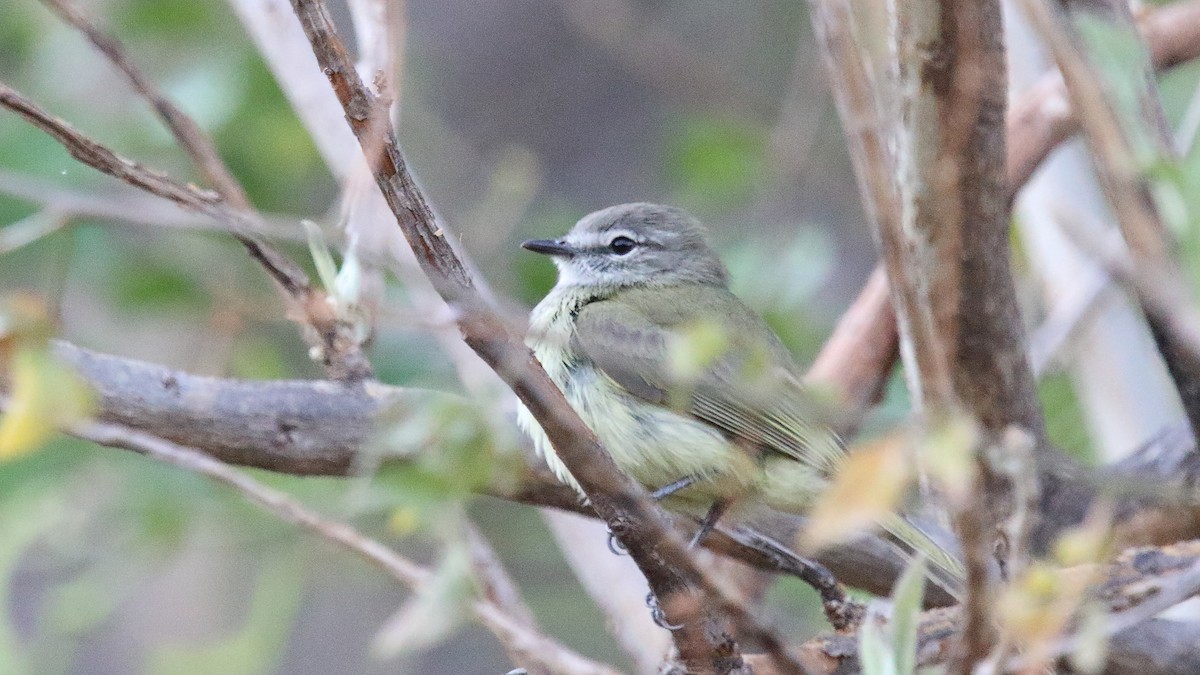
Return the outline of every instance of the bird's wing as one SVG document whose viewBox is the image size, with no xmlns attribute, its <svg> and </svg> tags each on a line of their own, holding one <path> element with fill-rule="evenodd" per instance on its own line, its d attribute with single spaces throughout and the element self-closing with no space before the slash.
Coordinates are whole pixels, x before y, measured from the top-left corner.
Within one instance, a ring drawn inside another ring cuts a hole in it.
<svg viewBox="0 0 1200 675">
<path fill-rule="evenodd" d="M 609 377 L 637 398 L 686 413 L 754 446 L 779 452 L 823 470 L 832 470 L 842 456 L 840 441 L 823 425 L 808 421 L 820 418 L 819 407 L 801 383 L 797 369 L 789 353 L 759 317 L 726 290 L 709 287 L 673 290 L 674 302 L 665 305 L 647 291 L 626 291 L 618 298 L 590 303 L 582 308 L 576 318 L 575 347 Z"/>
</svg>

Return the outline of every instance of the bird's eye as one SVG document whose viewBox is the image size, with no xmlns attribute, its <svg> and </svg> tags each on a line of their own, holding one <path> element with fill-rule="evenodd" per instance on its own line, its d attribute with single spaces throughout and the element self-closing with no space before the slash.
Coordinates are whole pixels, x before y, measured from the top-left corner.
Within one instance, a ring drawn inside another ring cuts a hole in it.
<svg viewBox="0 0 1200 675">
<path fill-rule="evenodd" d="M 637 245 L 635 241 L 628 237 L 624 236 L 618 236 L 611 241 L 608 248 L 614 253 L 618 255 L 625 255 L 631 252 Z"/>
</svg>

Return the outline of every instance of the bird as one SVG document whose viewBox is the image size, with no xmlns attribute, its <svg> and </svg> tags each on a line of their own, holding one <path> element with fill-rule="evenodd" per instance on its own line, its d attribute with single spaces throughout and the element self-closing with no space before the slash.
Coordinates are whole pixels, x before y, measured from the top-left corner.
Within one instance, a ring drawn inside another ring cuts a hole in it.
<svg viewBox="0 0 1200 675">
<path fill-rule="evenodd" d="M 821 418 L 821 404 L 802 382 L 802 372 L 790 353 L 764 320 L 729 289 L 729 272 L 709 242 L 701 222 L 682 209 L 650 203 L 628 203 L 603 209 L 584 216 L 563 238 L 523 241 L 522 248 L 551 257 L 558 270 L 557 282 L 531 312 L 526 343 L 582 420 L 593 430 L 616 465 L 670 509 L 696 515 L 702 520 L 691 545 L 696 545 L 729 510 L 759 505 L 799 515 L 809 511 L 846 455 L 842 440 Z M 554 474 L 582 496 L 583 490 L 526 407 L 518 407 L 517 421 Z M 957 568 L 957 560 L 899 516 L 881 524 L 907 550 L 924 552 L 938 567 Z"/>
</svg>

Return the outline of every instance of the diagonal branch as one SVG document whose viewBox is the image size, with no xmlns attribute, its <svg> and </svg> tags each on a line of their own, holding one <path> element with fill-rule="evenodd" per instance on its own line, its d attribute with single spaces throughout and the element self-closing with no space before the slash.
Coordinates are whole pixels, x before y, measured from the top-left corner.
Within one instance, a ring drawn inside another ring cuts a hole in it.
<svg viewBox="0 0 1200 675">
<path fill-rule="evenodd" d="M 177 182 L 163 173 L 148 168 L 117 153 L 80 132 L 7 85 L 0 83 L 0 105 L 15 112 L 59 142 L 71 156 L 86 165 L 155 195 L 212 218 L 221 223 L 236 237 L 250 241 L 261 225 L 255 215 L 232 208 L 215 192 Z M 340 354 L 344 359 L 327 363 L 331 375 L 337 379 L 357 380 L 370 375 L 370 365 L 358 349 L 343 343 L 353 339 L 339 328 L 338 320 L 322 293 L 312 287 L 306 275 L 290 261 L 270 248 L 255 248 L 269 272 L 291 297 L 303 299 L 302 310 L 325 344 L 334 346 L 326 354 L 326 359 Z"/>
<path fill-rule="evenodd" d="M 323 292 L 312 286 L 306 274 L 295 262 L 253 233 L 260 228 L 262 217 L 256 213 L 246 192 L 222 160 L 213 142 L 194 120 L 168 99 L 133 61 L 116 38 L 105 33 L 65 0 L 43 0 L 62 20 L 82 32 L 105 57 L 125 75 L 137 93 L 146 99 L 171 132 L 178 143 L 192 159 L 204 177 L 233 212 L 240 216 L 240 226 L 232 231 L 232 235 L 278 284 L 294 306 L 300 308 L 307 323 L 313 328 L 322 344 L 322 355 L 330 374 L 336 378 L 360 379 L 371 376 L 371 369 L 348 325 L 329 311 Z"/>
<path fill-rule="evenodd" d="M 251 502 L 286 522 L 308 531 L 357 555 L 415 591 L 423 586 L 432 575 L 429 571 L 401 556 L 385 545 L 364 535 L 350 525 L 321 516 L 285 493 L 269 487 L 202 452 L 132 429 L 117 425 L 92 422 L 71 429 L 72 435 L 103 445 L 129 449 L 165 463 L 202 475 L 231 487 Z M 491 600 L 476 600 L 470 605 L 475 618 L 492 632 L 514 654 L 555 673 L 586 675 L 616 675 L 616 670 L 580 655 L 540 632 L 522 616 L 515 616 Z"/>
<path fill-rule="evenodd" d="M 249 211 L 253 207 L 243 188 L 221 159 L 214 145 L 197 123 L 171 102 L 130 58 L 121 44 L 115 37 L 105 33 L 66 0 L 41 0 L 65 22 L 82 32 L 104 56 L 125 75 L 137 93 L 144 97 L 167 126 L 177 141 L 192 158 L 207 181 L 233 208 Z"/>
<path fill-rule="evenodd" d="M 1124 128 L 1119 115 L 1106 93 L 1101 74 L 1088 60 L 1078 44 L 1078 36 L 1066 26 L 1067 17 L 1060 8 L 1042 0 L 1022 0 L 1023 8 L 1057 62 L 1092 154 L 1098 177 L 1132 255 L 1140 268 L 1160 270 L 1168 276 L 1182 277 L 1180 266 L 1173 255 L 1175 246 L 1153 196 L 1149 179 L 1140 166 L 1141 143 L 1157 146 L 1154 151 L 1171 158 L 1170 140 L 1161 123 L 1161 112 L 1152 83 L 1141 82 L 1138 86 L 1139 102 L 1147 119 L 1142 121 L 1143 129 Z M 1194 433 L 1200 434 L 1200 362 L 1175 337 L 1159 316 L 1148 307 L 1142 306 L 1153 336 L 1176 387 Z M 1106 8 L 1103 19 L 1118 33 L 1126 32 L 1127 9 L 1122 6 Z M 1134 134 L 1144 137 L 1140 143 Z"/>
</svg>

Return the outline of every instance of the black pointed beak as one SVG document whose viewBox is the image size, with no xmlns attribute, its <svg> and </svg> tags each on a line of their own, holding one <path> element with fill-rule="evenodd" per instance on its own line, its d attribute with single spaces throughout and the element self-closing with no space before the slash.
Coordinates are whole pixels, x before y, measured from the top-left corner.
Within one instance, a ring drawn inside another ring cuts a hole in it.
<svg viewBox="0 0 1200 675">
<path fill-rule="evenodd" d="M 529 240 L 522 243 L 521 247 L 530 251 L 542 254 L 554 256 L 569 256 L 574 255 L 575 250 L 561 241 L 549 240 Z"/>
</svg>

